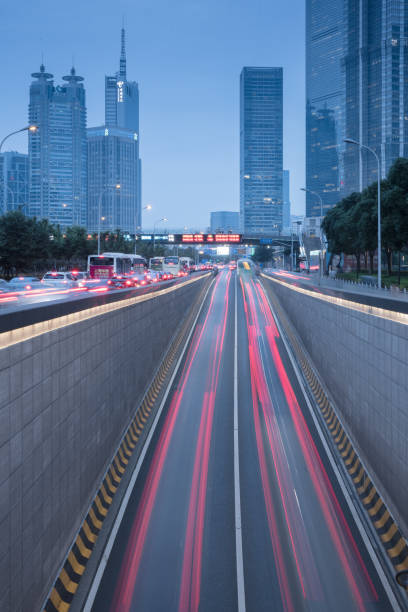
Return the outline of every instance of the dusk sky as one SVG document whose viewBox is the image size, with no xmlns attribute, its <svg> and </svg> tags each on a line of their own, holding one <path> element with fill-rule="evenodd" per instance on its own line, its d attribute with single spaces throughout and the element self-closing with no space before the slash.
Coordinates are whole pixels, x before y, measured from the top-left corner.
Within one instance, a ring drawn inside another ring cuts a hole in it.
<svg viewBox="0 0 408 612">
<path fill-rule="evenodd" d="M 150 226 L 163 215 L 169 218 L 168 226 L 204 228 L 209 224 L 209 212 L 215 210 L 239 210 L 239 75 L 243 66 L 284 66 L 284 167 L 291 172 L 292 214 L 304 213 L 304 195 L 298 189 L 304 185 L 305 134 L 304 65 L 304 0 L 285 2 L 270 0 L 130 0 L 105 1 L 73 0 L 64 3 L 48 0 L 24 1 L 17 3 L 2 3 L 0 10 L 0 56 L 2 60 L 2 85 L 0 97 L 0 138 L 27 123 L 28 91 L 32 72 L 38 71 L 43 53 L 46 70 L 54 74 L 54 82 L 60 85 L 62 76 L 69 73 L 73 60 L 78 74 L 85 77 L 89 127 L 104 124 L 104 76 L 119 70 L 120 30 L 124 16 L 127 40 L 127 79 L 138 81 L 140 90 L 140 132 L 143 167 L 143 205 L 151 204 L 154 210 L 144 214 L 144 226 Z M 27 150 L 26 135 L 9 140 L 4 150 Z"/>
</svg>

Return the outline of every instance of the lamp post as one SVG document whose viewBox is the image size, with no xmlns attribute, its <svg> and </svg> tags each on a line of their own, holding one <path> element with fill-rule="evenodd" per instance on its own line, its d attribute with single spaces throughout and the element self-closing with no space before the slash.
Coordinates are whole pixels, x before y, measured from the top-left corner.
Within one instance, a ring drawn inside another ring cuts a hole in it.
<svg viewBox="0 0 408 612">
<path fill-rule="evenodd" d="M 3 145 L 7 139 L 16 134 L 20 133 L 24 131 L 29 131 L 30 133 L 34 133 L 38 131 L 38 126 L 34 124 L 30 124 L 18 130 L 16 130 L 10 133 L 3 138 L 0 142 L 0 155 Z M 4 214 L 6 211 L 6 200 L 5 191 L 4 189 L 3 198 L 3 206 Z M 4 177 L 4 171 L 3 173 L 3 179 Z M 5 166 L 5 162 L 4 160 L 4 164 Z M 14 198 L 14 193 L 13 196 Z M 13 207 L 14 209 L 14 204 Z"/>
<path fill-rule="evenodd" d="M 378 221 L 377 232 L 378 236 L 377 241 L 377 249 L 378 253 L 377 257 L 378 261 L 378 286 L 381 290 L 382 282 L 382 272 L 381 249 L 381 163 L 380 158 L 374 149 L 362 144 L 356 140 L 349 138 L 347 138 L 343 141 L 348 144 L 352 144 L 357 146 L 361 149 L 365 149 L 372 153 L 375 157 L 377 161 L 377 201 Z"/>
<path fill-rule="evenodd" d="M 141 227 L 136 225 L 135 230 L 135 249 L 134 253 L 136 256 L 136 238 L 137 230 L 142 228 Z M 152 208 L 153 207 L 149 204 L 143 207 L 142 206 L 142 210 L 151 210 Z"/>
<path fill-rule="evenodd" d="M 162 218 L 156 221 L 155 222 L 153 226 L 153 250 L 154 252 L 155 244 L 155 231 L 157 224 L 159 224 L 161 222 L 166 222 L 169 220 L 165 217 Z"/>
<path fill-rule="evenodd" d="M 321 196 L 318 192 L 311 190 L 307 188 L 300 188 L 300 190 L 310 194 L 314 195 L 319 199 L 320 207 L 320 227 L 319 229 L 321 249 L 320 251 L 319 264 L 320 280 L 322 276 L 323 260 L 323 252 L 324 248 L 322 231 L 321 226 L 322 221 L 323 217 L 323 201 Z"/>
<path fill-rule="evenodd" d="M 106 192 L 110 189 L 114 189 L 118 190 L 122 187 L 121 186 L 118 182 L 118 184 L 105 186 L 101 191 L 99 195 L 98 202 L 98 257 L 100 254 L 100 240 L 101 220 L 104 220 L 105 220 L 105 217 L 102 219 L 101 214 L 102 199 L 105 192 Z"/>
</svg>

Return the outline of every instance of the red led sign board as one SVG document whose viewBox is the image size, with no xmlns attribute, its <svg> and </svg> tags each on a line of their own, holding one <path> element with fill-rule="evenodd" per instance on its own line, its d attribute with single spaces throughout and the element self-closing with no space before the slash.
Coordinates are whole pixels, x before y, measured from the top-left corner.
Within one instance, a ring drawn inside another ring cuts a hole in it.
<svg viewBox="0 0 408 612">
<path fill-rule="evenodd" d="M 240 244 L 242 241 L 242 236 L 239 234 L 181 234 L 179 242 L 183 243 L 192 244 L 209 244 L 213 243 L 224 244 Z M 177 240 L 178 236 L 175 236 L 176 240 Z"/>
</svg>

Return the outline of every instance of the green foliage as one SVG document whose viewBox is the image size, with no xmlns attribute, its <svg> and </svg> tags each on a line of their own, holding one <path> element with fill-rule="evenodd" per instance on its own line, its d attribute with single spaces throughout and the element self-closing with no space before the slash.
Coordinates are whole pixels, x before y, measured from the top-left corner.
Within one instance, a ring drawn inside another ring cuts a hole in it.
<svg viewBox="0 0 408 612">
<path fill-rule="evenodd" d="M 361 254 L 368 254 L 370 258 L 370 271 L 373 272 L 373 262 L 374 254 L 377 248 L 377 181 L 360 193 L 354 193 L 344 198 L 328 212 L 322 223 L 323 230 L 327 238 L 329 251 L 338 254 L 343 253 L 356 256 L 358 272 Z M 398 158 L 390 169 L 387 180 L 381 181 L 381 232 L 382 246 L 386 255 L 389 275 L 391 272 L 392 253 L 400 251 L 408 246 L 408 159 Z"/>
<path fill-rule="evenodd" d="M 260 263 L 265 263 L 271 260 L 272 256 L 271 250 L 269 248 L 268 250 L 266 246 L 257 246 L 254 253 L 253 258 L 256 261 Z"/>
</svg>

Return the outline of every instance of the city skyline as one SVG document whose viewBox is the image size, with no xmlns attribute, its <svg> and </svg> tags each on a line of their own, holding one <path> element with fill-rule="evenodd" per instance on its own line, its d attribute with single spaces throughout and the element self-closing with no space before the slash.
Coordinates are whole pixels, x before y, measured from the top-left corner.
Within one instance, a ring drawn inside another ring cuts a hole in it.
<svg viewBox="0 0 408 612">
<path fill-rule="evenodd" d="M 60 74 L 73 54 L 77 71 L 85 77 L 89 126 L 102 125 L 104 121 L 104 78 L 106 74 L 114 74 L 120 48 L 117 34 L 121 24 L 121 14 L 125 13 L 125 26 L 129 32 L 128 47 L 128 66 L 142 87 L 141 109 L 144 204 L 152 204 L 157 217 L 168 216 L 174 225 L 207 225 L 209 212 L 215 208 L 239 210 L 239 144 L 236 132 L 239 124 L 239 74 L 243 65 L 285 65 L 287 77 L 285 131 L 287 158 L 284 165 L 292 170 L 292 190 L 295 210 L 302 211 L 303 194 L 298 191 L 304 182 L 302 134 L 304 129 L 299 91 L 303 86 L 303 65 L 298 61 L 303 53 L 303 2 L 295 2 L 299 17 L 292 26 L 297 45 L 278 42 L 269 36 L 271 22 L 276 31 L 287 28 L 292 21 L 292 11 L 284 13 L 273 8 L 266 2 L 260 2 L 249 22 L 243 2 L 217 5 L 217 21 L 212 19 L 215 3 L 211 1 L 206 7 L 178 2 L 171 8 L 161 1 L 153 8 L 143 1 L 136 11 L 129 1 L 120 3 L 113 9 L 103 2 L 96 17 L 88 4 L 81 5 L 81 20 L 75 22 L 75 42 L 68 34 L 75 20 L 66 9 L 57 9 L 49 2 L 41 1 L 38 13 L 47 14 L 47 24 L 29 9 L 30 28 L 21 30 L 8 7 L 4 12 L 5 35 L 0 43 L 0 48 L 9 54 L 13 63 L 13 104 L 8 97 L 2 99 L 0 128 L 3 134 L 19 125 L 24 117 L 26 100 L 25 93 L 33 67 L 32 58 L 38 56 L 38 66 L 43 52 L 47 70 Z M 10 148 L 25 152 L 25 138 L 15 138 L 7 143 Z M 234 34 L 228 42 L 222 34 L 232 23 Z M 23 39 L 17 42 L 8 35 L 10 31 L 20 31 Z M 176 38 L 168 23 L 178 23 Z M 144 223 L 150 224 L 150 214 L 145 216 Z"/>
</svg>

